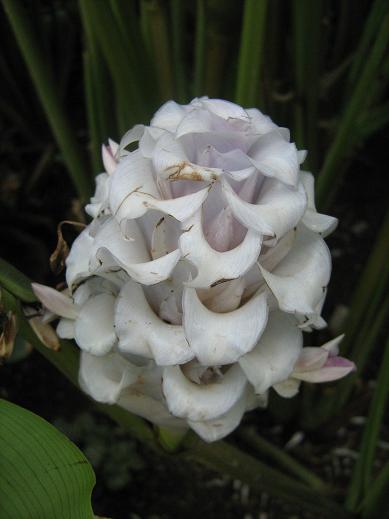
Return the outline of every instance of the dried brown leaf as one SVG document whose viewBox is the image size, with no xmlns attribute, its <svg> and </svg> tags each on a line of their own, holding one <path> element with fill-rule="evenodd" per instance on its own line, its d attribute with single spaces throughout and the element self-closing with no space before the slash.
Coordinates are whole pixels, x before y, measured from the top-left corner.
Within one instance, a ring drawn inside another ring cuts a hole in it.
<svg viewBox="0 0 389 519">
<path fill-rule="evenodd" d="M 2 332 L 0 336 L 0 359 L 6 359 L 10 357 L 13 351 L 16 336 L 17 332 L 17 324 L 16 315 L 9 311 L 4 317 L 3 328 Z"/>
<path fill-rule="evenodd" d="M 57 237 L 58 237 L 56 249 L 54 251 L 51 255 L 49 260 L 50 262 L 50 267 L 53 273 L 57 275 L 62 272 L 65 266 L 65 261 L 69 253 L 69 247 L 67 243 L 63 237 L 62 230 L 62 226 L 65 224 L 71 225 L 75 227 L 85 228 L 86 225 L 82 223 L 73 221 L 66 220 L 59 223 L 57 227 Z"/>
</svg>

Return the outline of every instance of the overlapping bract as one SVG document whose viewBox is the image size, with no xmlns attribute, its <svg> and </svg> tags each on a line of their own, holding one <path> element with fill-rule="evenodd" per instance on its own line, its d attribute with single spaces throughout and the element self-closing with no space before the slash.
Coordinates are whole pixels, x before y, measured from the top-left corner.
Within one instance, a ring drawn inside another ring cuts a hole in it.
<svg viewBox="0 0 389 519">
<path fill-rule="evenodd" d="M 81 349 L 80 382 L 85 391 L 98 401 L 116 403 L 160 425 L 192 428 L 208 442 L 228 434 L 238 425 L 245 411 L 266 404 L 268 390 L 272 387 L 283 396 L 294 396 L 301 380 L 317 382 L 339 378 L 355 368 L 352 363 L 337 356 L 336 344 L 325 345 L 321 348 L 303 348 L 302 332 L 326 326 L 321 314 L 331 270 L 330 252 L 322 238 L 336 227 L 335 218 L 317 213 L 314 204 L 314 183 L 312 174 L 299 170 L 306 153 L 297 150 L 286 129 L 280 128 L 256 109 L 245 109 L 224 100 L 200 98 L 183 107 L 170 100 L 156 113 L 149 126 L 138 125 L 126 134 L 119 145 L 112 142 L 102 148 L 106 173 L 98 175 L 96 192 L 86 210 L 93 220 L 76 240 L 67 259 L 66 279 L 70 292 L 60 294 L 41 286 L 35 286 L 36 292 L 46 306 L 61 317 L 57 330 L 61 337 L 74 338 Z M 135 143 L 139 144 L 134 152 L 126 149 Z"/>
</svg>

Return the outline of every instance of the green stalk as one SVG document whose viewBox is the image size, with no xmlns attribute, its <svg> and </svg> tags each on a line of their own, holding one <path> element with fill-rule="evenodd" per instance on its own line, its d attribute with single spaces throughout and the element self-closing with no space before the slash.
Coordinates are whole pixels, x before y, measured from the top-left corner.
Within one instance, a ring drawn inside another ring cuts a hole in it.
<svg viewBox="0 0 389 519">
<path fill-rule="evenodd" d="M 92 183 L 84 164 L 84 160 L 60 101 L 57 88 L 46 64 L 44 55 L 39 47 L 33 31 L 31 22 L 22 6 L 21 0 L 4 0 L 3 4 L 9 21 L 13 30 L 24 60 L 31 76 L 35 88 L 49 123 L 62 154 L 70 176 L 80 198 L 85 201 L 89 198 L 92 188 Z"/>
<path fill-rule="evenodd" d="M 387 509 L 387 493 L 389 486 L 389 462 L 384 467 L 373 482 L 364 500 L 358 510 L 362 519 L 382 519 L 383 510 Z"/>
<path fill-rule="evenodd" d="M 94 78 L 93 63 L 93 59 L 90 51 L 85 51 L 83 56 L 84 74 L 85 97 L 86 103 L 88 127 L 88 132 L 90 140 L 90 149 L 93 171 L 98 172 L 101 168 L 101 155 L 99 141 L 101 144 L 100 135 L 99 120 L 98 115 L 97 102 L 94 88 L 96 84 Z"/>
<path fill-rule="evenodd" d="M 174 98 L 173 84 L 172 59 L 170 46 L 170 42 L 168 38 L 170 31 L 164 6 L 160 0 L 141 0 L 141 12 L 144 37 L 149 44 L 150 57 L 155 66 L 156 76 L 157 74 L 159 92 L 161 100 L 165 101 Z"/>
<path fill-rule="evenodd" d="M 195 46 L 195 63 L 194 84 L 194 88 L 193 92 L 194 96 L 200 96 L 206 94 L 204 91 L 205 63 L 205 55 L 207 39 L 206 30 L 206 7 L 205 0 L 196 0 L 196 23 Z"/>
<path fill-rule="evenodd" d="M 279 467 L 284 469 L 292 475 L 296 476 L 304 483 L 321 493 L 329 493 L 329 488 L 325 483 L 310 470 L 306 468 L 283 450 L 275 446 L 257 434 L 253 428 L 249 429 L 247 428 L 238 430 L 238 435 L 241 440 L 263 457 L 270 459 L 276 463 Z"/>
<path fill-rule="evenodd" d="M 30 303 L 36 302 L 37 299 L 31 288 L 31 283 L 27 276 L 26 276 L 12 265 L 0 257 L 0 286 L 2 286 L 23 302 Z"/>
<path fill-rule="evenodd" d="M 308 18 L 307 11 L 307 6 L 309 9 L 309 4 L 304 0 L 293 0 L 292 6 L 293 18 L 293 45 L 294 73 L 294 79 L 296 94 L 296 98 L 294 101 L 294 139 L 299 148 L 306 146 L 306 140 L 304 120 L 304 115 L 305 111 L 304 104 L 304 100 L 306 60 L 306 48 L 307 50 L 305 30 L 306 32 L 306 22 Z"/>
<path fill-rule="evenodd" d="M 345 327 L 346 339 L 343 345 L 342 352 L 347 353 L 353 343 L 354 335 L 360 328 L 361 322 L 367 309 L 371 306 L 371 302 L 377 291 L 384 290 L 388 283 L 389 279 L 389 265 L 388 261 L 389 253 L 389 242 L 388 238 L 389 232 L 389 212 L 388 212 L 381 227 L 373 248 L 362 274 L 359 279 L 357 287 L 353 295 L 348 318 Z"/>
<path fill-rule="evenodd" d="M 108 137 L 117 137 L 118 131 L 115 127 L 110 77 L 108 77 L 108 71 L 96 38 L 91 21 L 86 10 L 84 4 L 80 4 L 80 11 L 85 34 L 84 73 L 85 94 L 87 113 L 88 126 L 91 148 L 91 155 L 94 173 L 101 171 L 102 162 L 101 155 L 101 144 L 107 141 Z"/>
<path fill-rule="evenodd" d="M 344 169 L 339 169 L 340 162 L 350 153 L 350 143 L 354 144 L 353 133 L 354 129 L 362 110 L 367 109 L 366 102 L 366 94 L 369 90 L 371 84 L 378 72 L 388 46 L 389 38 L 389 14 L 386 14 L 382 21 L 372 49 L 363 69 L 360 74 L 345 110 L 339 122 L 337 132 L 334 140 L 328 152 L 322 169 L 318 178 L 317 189 L 318 204 L 320 208 L 325 210 L 331 203 L 335 195 L 341 179 L 344 173 Z"/>
<path fill-rule="evenodd" d="M 246 106 L 261 106 L 261 101 L 263 97 L 261 90 L 261 76 L 264 52 L 266 21 L 268 3 L 267 0 L 245 0 L 238 67 L 237 81 L 235 98 L 237 103 Z"/>
<path fill-rule="evenodd" d="M 300 509 L 309 511 L 318 517 L 332 519 L 343 519 L 354 517 L 351 513 L 343 509 L 339 505 L 313 490 L 274 469 L 267 466 L 258 460 L 253 458 L 232 445 L 222 441 L 211 444 L 207 444 L 193 434 L 188 434 L 183 443 L 185 450 L 181 456 L 187 460 L 198 462 L 221 473 L 240 480 L 248 484 L 253 488 L 260 488 L 268 494 L 285 500 L 296 505 Z"/>
<path fill-rule="evenodd" d="M 346 501 L 346 508 L 350 510 L 356 510 L 358 504 L 363 497 L 366 496 L 371 485 L 372 472 L 376 447 L 379 436 L 380 430 L 389 393 L 389 339 L 386 346 L 377 381 L 377 386 L 371 403 L 369 415 L 364 429 L 359 456 L 353 472 L 353 476 L 350 484 Z"/>
<path fill-rule="evenodd" d="M 381 128 L 389 124 L 389 102 L 387 102 L 369 111 L 361 121 L 356 130 L 358 142 L 366 139 L 376 132 Z"/>
<path fill-rule="evenodd" d="M 350 375 L 337 384 L 336 391 L 329 395 L 324 395 L 316 406 L 316 411 L 312 411 L 304 417 L 304 426 L 309 429 L 314 429 L 325 422 L 332 416 L 340 414 L 351 395 L 354 389 L 357 378 L 362 372 L 385 322 L 389 314 L 389 297 L 384 302 L 373 308 L 372 315 L 367 316 L 362 326 L 361 331 L 355 339 L 352 357 L 357 367 L 357 374 Z"/>
<path fill-rule="evenodd" d="M 185 22 L 185 8 L 184 3 L 180 0 L 171 0 L 172 39 L 173 68 L 176 97 L 177 102 L 184 103 L 188 101 L 187 99 L 185 73 L 184 48 Z"/>
<path fill-rule="evenodd" d="M 88 19 L 94 34 L 95 34 L 104 56 L 114 84 L 117 116 L 120 134 L 124 132 L 134 124 L 146 121 L 148 111 L 147 86 L 145 87 L 143 71 L 134 50 L 128 42 L 123 40 L 121 31 L 117 24 L 109 4 L 105 2 L 95 2 L 91 0 L 79 0 L 81 10 L 83 14 L 83 19 Z"/>
<path fill-rule="evenodd" d="M 351 93 L 359 74 L 368 55 L 369 49 L 371 42 L 379 29 L 380 25 L 382 19 L 388 11 L 388 4 L 386 0 L 375 0 L 371 8 L 366 22 L 364 27 L 364 31 L 359 43 L 349 74 L 347 81 L 347 85 L 348 87 L 346 91 L 349 95 Z"/>
</svg>

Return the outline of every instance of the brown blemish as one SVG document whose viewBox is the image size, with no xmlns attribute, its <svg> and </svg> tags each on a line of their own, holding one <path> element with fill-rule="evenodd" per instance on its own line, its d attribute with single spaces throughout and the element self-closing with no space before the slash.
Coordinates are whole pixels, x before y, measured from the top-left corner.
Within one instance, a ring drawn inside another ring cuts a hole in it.
<svg viewBox="0 0 389 519">
<path fill-rule="evenodd" d="M 231 281 L 236 278 L 223 278 L 215 282 L 210 285 L 211 287 L 211 288 L 216 286 L 225 282 Z"/>
</svg>

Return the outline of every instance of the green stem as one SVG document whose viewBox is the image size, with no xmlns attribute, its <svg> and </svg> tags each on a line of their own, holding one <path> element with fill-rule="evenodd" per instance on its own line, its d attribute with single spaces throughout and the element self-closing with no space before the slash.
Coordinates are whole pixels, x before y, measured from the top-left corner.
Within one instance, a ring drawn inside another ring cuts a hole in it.
<svg viewBox="0 0 389 519">
<path fill-rule="evenodd" d="M 19 299 L 27 303 L 32 303 L 38 301 L 31 288 L 31 283 L 28 277 L 26 276 L 12 265 L 0 257 L 0 285 L 10 292 Z"/>
<path fill-rule="evenodd" d="M 84 164 L 84 160 L 60 101 L 57 89 L 46 63 L 33 31 L 31 23 L 24 9 L 20 0 L 2 0 L 5 10 L 21 51 L 22 55 L 30 74 L 35 88 L 49 123 L 63 156 L 64 161 L 80 198 L 85 201 L 90 197 L 92 185 L 91 180 Z"/>
<path fill-rule="evenodd" d="M 267 9 L 268 5 L 267 0 L 245 0 L 240 49 L 238 64 L 238 72 L 235 98 L 237 103 L 246 106 L 256 106 L 262 97 L 261 86 L 261 69 L 263 64 L 266 22 Z"/>
<path fill-rule="evenodd" d="M 172 50 L 174 66 L 173 67 L 173 71 L 175 79 L 175 85 L 176 98 L 179 103 L 183 103 L 187 102 L 185 74 L 184 49 L 185 21 L 184 11 L 185 5 L 181 0 L 171 0 L 172 37 Z"/>
<path fill-rule="evenodd" d="M 206 37 L 206 11 L 205 0 L 197 0 L 196 5 L 196 23 L 195 46 L 195 62 L 194 85 L 194 96 L 200 96 L 205 94 L 204 89 L 205 65 L 205 55 L 207 38 Z"/>
<path fill-rule="evenodd" d="M 324 210 L 329 207 L 335 195 L 342 176 L 345 170 L 338 169 L 339 164 L 350 152 L 350 144 L 354 144 L 353 133 L 353 127 L 357 122 L 362 110 L 366 110 L 366 94 L 369 90 L 371 84 L 379 70 L 380 65 L 386 52 L 389 39 L 389 14 L 386 14 L 382 21 L 372 49 L 369 56 L 365 61 L 365 65 L 359 76 L 350 99 L 340 120 L 335 138 L 328 152 L 322 169 L 318 178 L 317 189 L 318 205 Z"/>
<path fill-rule="evenodd" d="M 367 493 L 371 485 L 372 472 L 376 447 L 387 401 L 389 393 L 389 340 L 387 340 L 383 358 L 379 372 L 377 381 L 377 385 L 370 407 L 369 415 L 364 429 L 358 461 L 355 466 L 346 501 L 346 507 L 350 510 L 356 510 L 357 506 L 360 501 Z"/>
<path fill-rule="evenodd" d="M 181 456 L 185 459 L 198 462 L 221 473 L 240 480 L 248 484 L 253 488 L 260 488 L 271 496 L 276 496 L 296 505 L 300 509 L 308 510 L 319 517 L 343 519 L 354 517 L 351 513 L 343 509 L 339 505 L 323 496 L 315 490 L 311 489 L 274 469 L 270 468 L 258 460 L 253 458 L 232 445 L 222 441 L 211 444 L 207 444 L 193 434 L 188 434 L 183 443 L 185 450 Z"/>
<path fill-rule="evenodd" d="M 254 429 L 241 429 L 237 432 L 239 437 L 242 441 L 264 457 L 270 459 L 282 468 L 286 469 L 291 475 L 297 476 L 300 480 L 319 492 L 324 493 L 329 493 L 329 488 L 324 482 L 311 471 L 302 465 L 291 456 L 279 448 L 275 446 L 257 434 Z"/>
<path fill-rule="evenodd" d="M 360 330 L 361 322 L 367 310 L 371 305 L 372 298 L 377 292 L 385 289 L 389 280 L 389 265 L 388 261 L 389 253 L 389 242 L 388 238 L 389 232 L 389 213 L 388 211 L 382 224 L 374 245 L 362 274 L 359 279 L 357 287 L 353 295 L 348 318 L 345 326 L 346 340 L 342 348 L 343 353 L 347 353 L 353 343 L 355 334 Z"/>
<path fill-rule="evenodd" d="M 382 511 L 387 508 L 387 494 L 389 486 L 389 461 L 383 468 L 372 484 L 365 498 L 360 507 L 360 512 L 362 519 L 383 519 Z"/>
<path fill-rule="evenodd" d="M 149 46 L 150 56 L 154 64 L 158 80 L 159 93 L 162 100 L 165 101 L 173 98 L 174 94 L 172 76 L 173 78 L 170 43 L 168 36 L 170 29 L 168 26 L 167 18 L 164 6 L 160 0 L 142 0 L 141 3 L 144 33 L 144 37 L 148 40 Z"/>
</svg>

